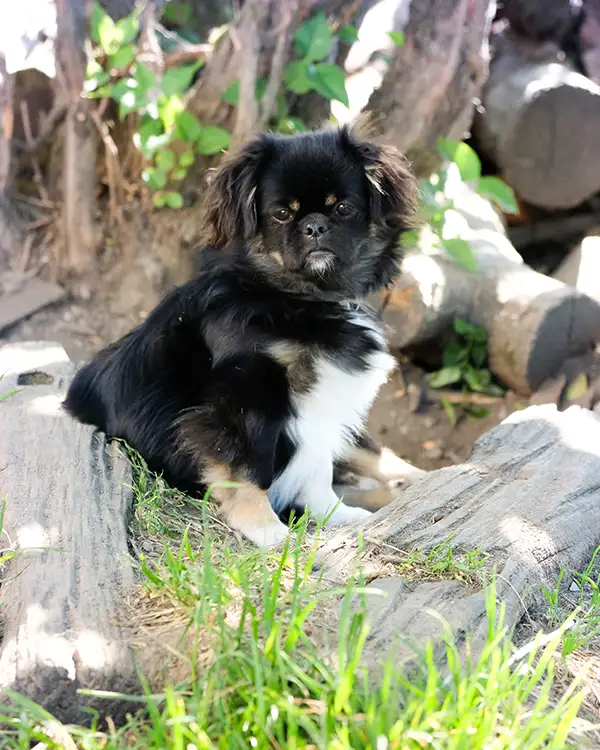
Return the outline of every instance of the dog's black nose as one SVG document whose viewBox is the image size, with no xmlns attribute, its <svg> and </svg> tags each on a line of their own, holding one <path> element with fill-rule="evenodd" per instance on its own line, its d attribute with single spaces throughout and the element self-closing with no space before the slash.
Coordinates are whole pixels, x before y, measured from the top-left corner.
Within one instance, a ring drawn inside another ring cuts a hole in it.
<svg viewBox="0 0 600 750">
<path fill-rule="evenodd" d="M 324 217 L 307 217 L 302 226 L 303 233 L 307 236 L 316 239 L 328 231 L 328 227 L 327 222 Z"/>
</svg>

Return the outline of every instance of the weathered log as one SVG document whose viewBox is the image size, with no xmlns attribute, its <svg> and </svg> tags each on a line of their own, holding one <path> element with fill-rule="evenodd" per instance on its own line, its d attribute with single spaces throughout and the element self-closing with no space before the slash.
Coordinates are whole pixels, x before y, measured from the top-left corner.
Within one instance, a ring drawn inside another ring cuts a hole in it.
<svg viewBox="0 0 600 750">
<path fill-rule="evenodd" d="M 600 341 L 600 305 L 581 292 L 535 271 L 526 265 L 507 239 L 502 223 L 488 202 L 463 185 L 454 197 L 454 210 L 447 212 L 447 226 L 454 225 L 457 234 L 469 242 L 476 255 L 479 270 L 475 275 L 455 263 L 441 251 L 408 254 L 403 264 L 402 273 L 384 300 L 384 315 L 391 328 L 390 339 L 393 347 L 406 348 L 423 344 L 449 330 L 455 317 L 462 317 L 487 329 L 490 368 L 506 385 L 523 394 L 533 393 L 569 357 L 586 351 Z"/>
<path fill-rule="evenodd" d="M 600 303 L 600 228 L 598 228 L 589 234 L 568 254 L 552 277 L 573 287 Z"/>
<path fill-rule="evenodd" d="M 132 499 L 130 466 L 115 446 L 108 446 L 103 435 L 74 421 L 62 411 L 61 403 L 75 368 L 60 345 L 33 343 L 0 347 L 0 372 L 8 372 L 0 383 L 0 394 L 18 391 L 0 403 L 0 453 L 3 465 L 0 474 L 0 497 L 5 498 L 4 539 L 18 551 L 3 573 L 1 593 L 4 627 L 0 658 L 0 687 L 9 687 L 38 702 L 62 721 L 84 722 L 83 708 L 89 705 L 105 711 L 103 702 L 78 695 L 78 687 L 132 693 L 139 689 L 134 656 L 127 644 L 126 627 L 121 621 L 125 603 L 131 598 L 136 579 L 128 558 L 127 525 Z M 121 713 L 132 708 L 121 704 L 114 707 Z"/>
<path fill-rule="evenodd" d="M 480 146 L 498 165 L 507 181 L 523 199 L 533 205 L 548 209 L 563 209 L 575 207 L 600 190 L 600 87 L 577 71 L 569 61 L 560 59 L 561 53 L 558 47 L 550 43 L 534 46 L 506 29 L 494 40 L 494 53 L 487 82 L 482 95 L 483 113 L 477 118 L 473 128 Z"/>
<path fill-rule="evenodd" d="M 391 563 L 403 563 L 416 548 L 426 553 L 449 542 L 455 557 L 477 550 L 488 557 L 486 563 L 488 574 L 496 568 L 496 601 L 506 607 L 505 625 L 512 629 L 530 608 L 544 603 L 542 587 L 553 589 L 562 565 L 570 572 L 585 569 L 600 539 L 600 415 L 576 406 L 562 412 L 550 405 L 532 407 L 515 413 L 477 441 L 471 460 L 464 464 L 437 470 L 420 479 L 360 527 L 361 544 L 357 528 L 343 530 L 318 551 L 326 579 L 338 583 L 346 580 L 362 559 L 367 577 L 375 578 L 382 569 L 389 571 Z M 372 621 L 366 656 L 376 662 L 393 652 L 399 660 L 415 653 L 405 643 L 442 637 L 442 623 L 430 613 L 435 611 L 450 623 L 459 645 L 464 644 L 466 633 L 472 634 L 471 649 L 475 655 L 487 639 L 488 625 L 484 588 L 467 581 L 449 580 L 422 582 L 395 577 L 374 580 L 367 588 L 367 601 Z"/>
</svg>

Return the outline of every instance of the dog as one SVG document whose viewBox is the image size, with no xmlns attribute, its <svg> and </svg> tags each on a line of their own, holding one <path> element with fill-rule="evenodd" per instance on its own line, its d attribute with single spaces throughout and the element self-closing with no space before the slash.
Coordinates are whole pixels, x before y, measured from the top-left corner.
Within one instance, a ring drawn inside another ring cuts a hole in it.
<svg viewBox="0 0 600 750">
<path fill-rule="evenodd" d="M 288 136 L 262 133 L 226 159 L 209 184 L 204 215 L 203 242 L 194 279 L 167 294 L 141 325 L 103 350 L 76 374 L 63 405 L 72 416 L 130 444 L 169 484 L 198 497 L 209 487 L 228 525 L 261 547 L 273 547 L 285 538 L 290 528 L 281 520 L 293 507 L 332 524 L 346 524 L 368 517 L 374 508 L 353 507 L 340 502 L 333 488 L 334 471 L 353 469 L 379 477 L 380 452 L 365 434 L 364 423 L 376 394 L 396 365 L 384 338 L 381 317 L 363 298 L 386 287 L 400 270 L 402 234 L 416 224 L 417 183 L 402 155 L 396 149 L 373 144 L 349 126 Z M 407 465 L 398 458 L 401 473 Z"/>
</svg>

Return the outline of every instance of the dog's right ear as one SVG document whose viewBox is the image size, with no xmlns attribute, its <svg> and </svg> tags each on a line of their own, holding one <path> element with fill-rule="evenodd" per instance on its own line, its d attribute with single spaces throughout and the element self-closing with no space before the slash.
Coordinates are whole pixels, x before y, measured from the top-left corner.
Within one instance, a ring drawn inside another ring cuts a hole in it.
<svg viewBox="0 0 600 750">
<path fill-rule="evenodd" d="M 269 142 L 266 136 L 259 136 L 248 143 L 237 152 L 227 155 L 209 182 L 205 203 L 203 227 L 203 242 L 218 247 L 225 247 L 236 241 L 244 241 L 255 235 L 258 229 L 258 220 L 256 200 L 256 193 L 260 170 L 268 151 Z"/>
</svg>

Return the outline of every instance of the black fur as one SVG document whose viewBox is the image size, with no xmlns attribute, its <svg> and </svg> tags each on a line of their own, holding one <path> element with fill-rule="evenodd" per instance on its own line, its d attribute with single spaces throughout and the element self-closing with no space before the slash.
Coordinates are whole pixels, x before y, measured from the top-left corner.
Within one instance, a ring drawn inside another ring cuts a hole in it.
<svg viewBox="0 0 600 750">
<path fill-rule="evenodd" d="M 285 428 L 293 414 L 292 389 L 310 386 L 311 355 L 324 352 L 346 369 L 359 372 L 375 345 L 371 336 L 350 322 L 353 301 L 391 282 L 400 260 L 399 238 L 414 216 L 414 181 L 399 154 L 364 142 L 345 129 L 284 138 L 267 134 L 256 139 L 225 163 L 212 182 L 207 201 L 206 246 L 201 249 L 195 279 L 169 293 L 139 327 L 102 351 L 76 374 L 64 405 L 77 419 L 97 426 L 109 436 L 123 438 L 143 455 L 151 469 L 162 473 L 168 482 L 191 494 L 204 493 L 203 468 L 211 462 L 230 466 L 233 474 L 241 472 L 265 490 L 291 459 L 295 447 Z M 271 350 L 283 341 L 299 356 L 298 362 L 284 363 Z M 330 269 L 311 268 L 310 252 L 329 253 Z M 315 237 L 306 233 L 307 222 L 324 231 Z M 341 203 L 352 205 L 350 215 L 339 209 Z M 297 364 L 297 385 L 290 374 Z"/>
</svg>

